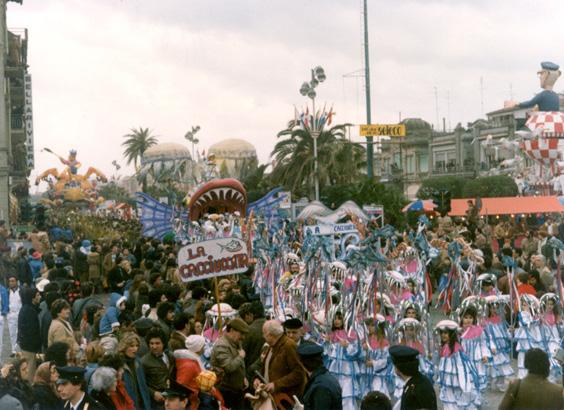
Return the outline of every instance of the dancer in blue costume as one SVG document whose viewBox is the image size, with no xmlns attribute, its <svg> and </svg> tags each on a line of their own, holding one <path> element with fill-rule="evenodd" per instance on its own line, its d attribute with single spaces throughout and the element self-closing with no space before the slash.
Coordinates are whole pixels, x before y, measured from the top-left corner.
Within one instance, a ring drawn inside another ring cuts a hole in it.
<svg viewBox="0 0 564 410">
<path fill-rule="evenodd" d="M 483 325 L 488 345 L 492 354 L 492 359 L 489 363 L 489 377 L 492 390 L 505 391 L 507 388 L 508 378 L 514 374 L 510 358 L 511 350 L 511 342 L 507 324 L 503 317 L 504 313 L 503 297 L 491 295 L 485 298 L 486 304 L 486 316 L 483 321 Z"/>
<path fill-rule="evenodd" d="M 478 376 L 475 368 L 472 362 L 464 352 L 458 341 L 458 334 L 461 330 L 456 322 L 449 320 L 443 320 L 437 324 L 435 329 L 439 333 L 441 346 L 439 352 L 440 360 L 438 368 L 438 383 L 440 388 L 439 399 L 443 404 L 444 410 L 474 410 L 480 407 L 481 401 Z"/>
<path fill-rule="evenodd" d="M 525 352 L 532 348 L 543 348 L 539 316 L 540 312 L 540 302 L 536 297 L 529 294 L 522 294 L 520 297 L 520 310 L 517 317 L 519 327 L 516 329 L 515 334 L 516 349 L 518 353 L 518 377 L 522 378 L 527 375 L 527 371 L 524 365 Z"/>
<path fill-rule="evenodd" d="M 543 350 L 549 354 L 550 364 L 550 373 L 549 380 L 555 383 L 560 383 L 561 379 L 561 366 L 555 358 L 554 356 L 560 345 L 560 341 L 562 338 L 562 320 L 560 312 L 559 301 L 558 297 L 553 293 L 547 293 L 540 298 L 542 316 L 541 317 L 541 332 L 544 348 Z"/>
<path fill-rule="evenodd" d="M 392 391 L 391 387 L 394 376 L 394 369 L 388 351 L 389 343 L 386 337 L 386 319 L 378 313 L 375 318 L 370 318 L 365 320 L 366 334 L 362 342 L 362 352 L 360 356 L 360 381 L 363 397 L 371 391 L 379 391 L 390 397 Z"/>
<path fill-rule="evenodd" d="M 460 315 L 460 326 L 462 327 L 461 340 L 461 344 L 465 353 L 473 363 L 478 375 L 479 385 L 479 389 L 482 393 L 486 389 L 488 384 L 487 371 L 487 365 L 490 360 L 492 355 L 486 340 L 486 336 L 481 325 L 478 324 L 478 310 L 476 306 L 472 304 L 466 304 L 463 302 Z"/>
<path fill-rule="evenodd" d="M 362 392 L 359 381 L 360 371 L 358 361 L 360 353 L 360 343 L 357 333 L 353 330 L 347 332 L 344 328 L 343 316 L 341 312 L 337 312 L 334 318 L 331 333 L 326 337 L 327 367 L 330 373 L 337 378 L 342 390 L 343 410 L 353 410 L 358 408 L 358 403 L 362 397 Z"/>
</svg>

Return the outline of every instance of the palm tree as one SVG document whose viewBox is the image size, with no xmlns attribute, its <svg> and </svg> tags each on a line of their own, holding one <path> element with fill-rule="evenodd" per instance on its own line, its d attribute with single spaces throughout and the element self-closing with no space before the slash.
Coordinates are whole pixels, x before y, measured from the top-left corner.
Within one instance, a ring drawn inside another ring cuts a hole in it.
<svg viewBox="0 0 564 410">
<path fill-rule="evenodd" d="M 295 122 L 291 121 L 287 129 L 278 133 L 278 137 L 286 137 L 275 145 L 271 155 L 274 159 L 275 163 L 271 176 L 274 182 L 282 184 L 293 191 L 309 191 L 313 185 L 314 175 L 314 161 L 313 138 L 309 130 L 296 126 Z M 320 186 L 339 183 L 351 182 L 361 175 L 365 157 L 365 149 L 358 144 L 350 142 L 345 135 L 346 127 L 350 124 L 340 124 L 321 132 L 317 140 L 318 162 L 318 169 Z"/>
<path fill-rule="evenodd" d="M 157 144 L 158 141 L 155 136 L 151 135 L 151 129 L 139 127 L 138 129 L 132 128 L 130 133 L 125 135 L 126 140 L 120 145 L 126 147 L 123 153 L 128 165 L 133 161 L 136 171 L 139 159 L 140 160 L 146 150 L 150 147 Z"/>
</svg>

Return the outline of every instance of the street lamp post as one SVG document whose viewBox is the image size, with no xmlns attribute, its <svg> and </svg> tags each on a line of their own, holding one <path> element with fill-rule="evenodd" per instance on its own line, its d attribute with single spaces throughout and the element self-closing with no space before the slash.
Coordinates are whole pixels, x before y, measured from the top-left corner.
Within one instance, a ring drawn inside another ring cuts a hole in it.
<svg viewBox="0 0 564 410">
<path fill-rule="evenodd" d="M 326 77 L 324 70 L 320 65 L 311 70 L 311 80 L 308 82 L 304 82 L 300 88 L 300 94 L 309 97 L 312 101 L 312 121 L 310 129 L 310 133 L 313 139 L 314 159 L 314 178 L 315 200 L 319 202 L 319 187 L 318 164 L 317 141 L 321 133 L 322 129 L 319 125 L 316 118 L 315 103 L 316 93 L 315 89 L 321 82 L 325 81 Z"/>
</svg>

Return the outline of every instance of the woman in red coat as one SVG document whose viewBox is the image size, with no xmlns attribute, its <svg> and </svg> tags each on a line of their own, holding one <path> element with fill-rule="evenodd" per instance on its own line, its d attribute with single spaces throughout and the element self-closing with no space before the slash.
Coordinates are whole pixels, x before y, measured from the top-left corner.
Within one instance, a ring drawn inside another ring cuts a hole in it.
<svg viewBox="0 0 564 410">
<path fill-rule="evenodd" d="M 197 400 L 199 392 L 199 387 L 196 378 L 205 368 L 201 359 L 201 355 L 203 354 L 205 343 L 205 337 L 198 335 L 191 335 L 186 338 L 186 349 L 178 349 L 173 352 L 176 364 L 176 381 L 189 389 L 192 393 L 190 398 L 191 408 L 193 410 L 197 409 Z"/>
</svg>

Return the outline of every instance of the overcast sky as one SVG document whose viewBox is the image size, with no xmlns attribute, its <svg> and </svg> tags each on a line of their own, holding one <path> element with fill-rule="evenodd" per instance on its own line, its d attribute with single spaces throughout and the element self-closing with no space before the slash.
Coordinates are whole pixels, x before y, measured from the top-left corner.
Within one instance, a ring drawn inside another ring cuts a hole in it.
<svg viewBox="0 0 564 410">
<path fill-rule="evenodd" d="M 328 80 L 319 86 L 317 105 L 334 105 L 336 122 L 365 123 L 364 80 L 351 74 L 363 68 L 361 0 L 47 0 L 25 0 L 23 4 L 9 3 L 7 16 L 9 28 L 29 28 L 28 60 L 33 80 L 33 96 L 36 173 L 57 164 L 53 156 L 39 150 L 45 146 L 65 155 L 71 147 L 78 150 L 83 167 L 96 166 L 108 174 L 113 174 L 112 159 L 124 164 L 120 143 L 131 127 L 150 127 L 162 142 L 184 142 L 184 135 L 191 125 L 200 125 L 201 149 L 225 138 L 243 138 L 255 144 L 261 162 L 267 161 L 278 133 L 293 116 L 293 105 L 304 107 L 307 101 L 298 92 L 301 83 L 309 78 L 309 70 L 318 64 L 325 68 Z M 540 61 L 549 60 L 564 65 L 564 1 L 558 0 L 442 0 L 368 0 L 373 122 L 392 123 L 403 117 L 420 117 L 432 123 L 436 122 L 435 86 L 437 90 L 439 118 L 446 117 L 451 127 L 478 119 L 484 113 L 501 108 L 505 99 L 528 100 L 539 88 L 536 74 Z M 555 91 L 564 91 L 564 79 L 559 80 Z M 121 175 L 132 170 L 123 166 Z"/>
</svg>

